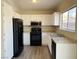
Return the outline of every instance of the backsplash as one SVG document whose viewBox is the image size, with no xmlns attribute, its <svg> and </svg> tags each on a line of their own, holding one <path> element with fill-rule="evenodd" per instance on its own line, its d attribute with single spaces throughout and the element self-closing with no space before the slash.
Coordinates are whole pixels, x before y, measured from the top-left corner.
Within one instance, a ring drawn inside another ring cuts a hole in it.
<svg viewBox="0 0 79 59">
<path fill-rule="evenodd" d="M 57 33 L 62 35 L 70 39 L 75 41 L 76 39 L 77 41 L 76 35 L 77 37 L 76 32 L 70 32 L 62 30 L 57 30 Z"/>
<path fill-rule="evenodd" d="M 56 30 L 60 27 L 58 26 L 49 26 L 51 25 L 47 26 L 48 25 L 44 26 L 41 26 L 42 30 L 42 32 L 56 32 Z M 24 26 L 24 32 L 30 32 L 31 30 L 31 26 Z"/>
</svg>

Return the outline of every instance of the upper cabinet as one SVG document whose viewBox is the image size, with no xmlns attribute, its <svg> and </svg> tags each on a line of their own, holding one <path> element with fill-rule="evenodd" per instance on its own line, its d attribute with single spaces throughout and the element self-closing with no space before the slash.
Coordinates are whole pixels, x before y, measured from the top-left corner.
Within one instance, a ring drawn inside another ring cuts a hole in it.
<svg viewBox="0 0 79 59">
<path fill-rule="evenodd" d="M 59 25 L 60 21 L 59 23 L 60 13 L 58 12 L 54 12 L 52 15 L 53 26 L 54 25 Z"/>
</svg>

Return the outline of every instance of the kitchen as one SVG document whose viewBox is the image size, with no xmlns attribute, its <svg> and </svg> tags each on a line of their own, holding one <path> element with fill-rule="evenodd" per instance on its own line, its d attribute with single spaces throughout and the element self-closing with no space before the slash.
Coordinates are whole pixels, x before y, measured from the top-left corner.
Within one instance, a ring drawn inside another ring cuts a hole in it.
<svg viewBox="0 0 79 59">
<path fill-rule="evenodd" d="M 76 42 L 77 44 L 76 35 L 76 24 L 77 20 L 75 19 L 76 17 L 76 0 L 58 0 L 54 1 L 50 0 L 51 1 L 46 0 L 46 3 L 45 0 L 40 3 L 39 1 L 34 3 L 30 3 L 31 0 L 30 1 L 20 0 L 20 3 L 15 0 L 14 1 L 6 0 L 6 1 L 4 0 L 2 3 L 2 18 L 4 23 L 3 24 L 3 29 L 4 29 L 2 33 L 3 37 L 1 37 L 5 40 L 2 40 L 2 46 L 1 46 L 3 50 L 2 51 L 2 58 L 5 57 L 4 59 L 11 59 L 13 56 L 13 27 L 12 18 L 15 18 L 22 19 L 23 23 L 23 45 L 26 46 L 30 46 L 30 37 L 31 39 L 30 34 L 31 30 L 32 26 L 31 27 L 31 22 L 41 22 L 41 27 L 40 25 L 41 31 L 41 46 L 47 46 L 49 51 L 50 55 L 52 55 L 52 58 L 55 59 L 76 59 L 77 54 L 76 49 L 77 51 Z M 72 19 L 67 20 L 67 19 L 69 16 L 69 14 L 71 18 L 72 16 L 71 17 L 72 11 L 74 16 L 72 23 L 71 20 Z M 53 6 L 52 7 L 52 2 L 54 5 L 54 3 L 57 5 Z M 5 32 L 5 36 L 3 35 Z M 7 49 L 10 48 L 9 50 Z M 6 54 L 5 52 L 6 50 Z M 14 3 L 16 4 L 13 4 Z M 26 4 L 23 4 L 24 3 Z M 68 30 L 69 29 L 71 30 Z"/>
</svg>

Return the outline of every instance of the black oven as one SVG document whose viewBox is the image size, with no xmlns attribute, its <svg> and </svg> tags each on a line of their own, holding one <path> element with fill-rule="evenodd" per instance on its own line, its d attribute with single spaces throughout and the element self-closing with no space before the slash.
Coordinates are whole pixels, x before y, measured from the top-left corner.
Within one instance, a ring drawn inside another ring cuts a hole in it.
<svg viewBox="0 0 79 59">
<path fill-rule="evenodd" d="M 41 46 L 42 42 L 41 31 L 41 22 L 31 22 L 31 26 L 30 39 L 30 45 L 33 46 Z"/>
</svg>

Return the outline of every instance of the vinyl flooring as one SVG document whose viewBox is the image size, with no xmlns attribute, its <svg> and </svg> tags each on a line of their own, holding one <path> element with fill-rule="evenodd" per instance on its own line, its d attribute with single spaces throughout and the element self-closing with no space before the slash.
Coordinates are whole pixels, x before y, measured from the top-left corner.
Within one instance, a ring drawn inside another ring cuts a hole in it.
<svg viewBox="0 0 79 59">
<path fill-rule="evenodd" d="M 52 59 L 51 56 L 51 55 L 47 46 L 24 46 L 24 47 L 23 51 L 19 57 L 15 58 L 12 59 Z"/>
</svg>

